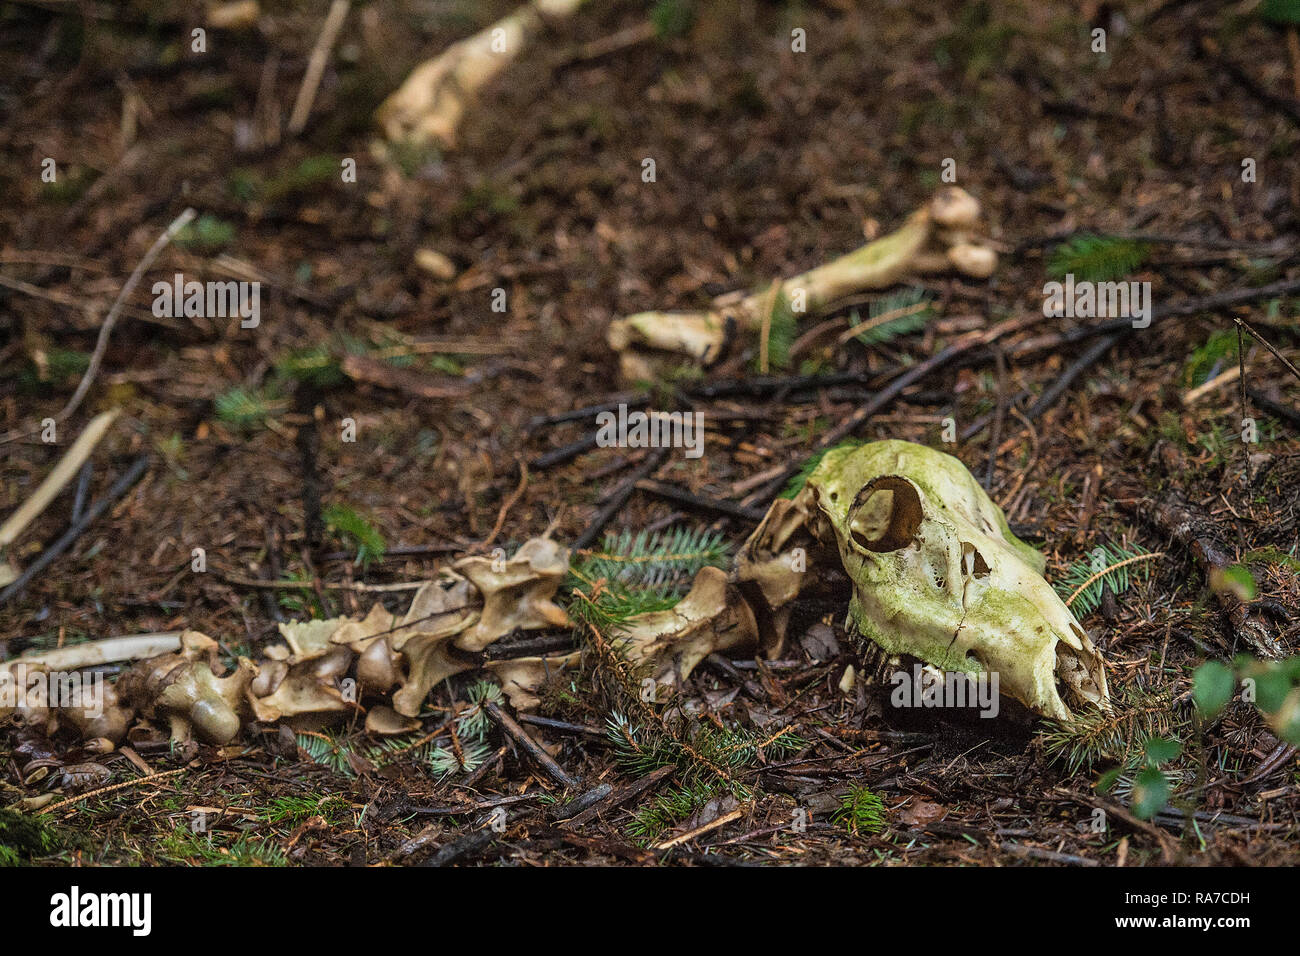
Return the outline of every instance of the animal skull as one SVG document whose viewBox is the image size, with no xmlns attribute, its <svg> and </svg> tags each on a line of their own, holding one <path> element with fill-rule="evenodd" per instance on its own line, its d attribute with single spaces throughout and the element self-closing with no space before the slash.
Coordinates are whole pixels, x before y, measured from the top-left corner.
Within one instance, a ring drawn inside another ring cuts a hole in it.
<svg viewBox="0 0 1300 956">
<path fill-rule="evenodd" d="M 829 531 L 854 589 L 848 612 L 852 628 L 891 654 L 908 654 L 944 670 L 969 673 L 997 672 L 1001 690 L 1040 714 L 1060 720 L 1072 719 L 1071 705 L 1109 706 L 1103 660 L 1079 623 L 1041 575 L 1045 559 L 1010 532 L 1004 516 L 957 458 L 905 441 L 882 441 L 828 452 L 795 501 L 810 513 L 814 533 L 830 544 Z"/>
</svg>

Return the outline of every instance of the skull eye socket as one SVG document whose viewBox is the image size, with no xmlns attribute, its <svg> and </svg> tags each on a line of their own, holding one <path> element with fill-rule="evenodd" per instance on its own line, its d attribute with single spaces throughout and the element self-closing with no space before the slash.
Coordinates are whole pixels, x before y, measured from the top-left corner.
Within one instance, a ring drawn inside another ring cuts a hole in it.
<svg viewBox="0 0 1300 956">
<path fill-rule="evenodd" d="M 900 476 L 881 476 L 870 482 L 858 493 L 849 509 L 847 525 L 852 542 L 865 549 L 877 553 L 891 552 L 911 544 L 916 538 L 923 516 L 920 495 L 910 482 Z"/>
</svg>

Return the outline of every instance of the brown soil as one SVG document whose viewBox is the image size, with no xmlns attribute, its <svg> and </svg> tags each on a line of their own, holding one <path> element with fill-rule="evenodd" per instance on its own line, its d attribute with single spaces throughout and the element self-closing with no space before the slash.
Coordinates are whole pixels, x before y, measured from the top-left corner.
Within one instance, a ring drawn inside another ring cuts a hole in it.
<svg viewBox="0 0 1300 956">
<path fill-rule="evenodd" d="M 352 12 L 303 137 L 255 154 L 235 150 L 236 127 L 253 116 L 266 63 L 278 60 L 273 93 L 287 116 L 319 28 L 319 10 L 268 0 L 257 31 L 209 31 L 207 54 L 188 52 L 188 4 L 141 0 L 124 4 L 0 6 L 0 430 L 23 434 L 2 447 L 0 506 L 17 507 L 95 410 L 121 405 L 125 416 L 95 456 L 94 498 L 142 452 L 152 456 L 146 477 L 21 595 L 0 607 L 0 637 L 10 653 L 98 636 L 194 628 L 218 638 L 230 655 L 254 653 L 276 636 L 276 616 L 364 611 L 367 596 L 323 584 L 418 580 L 455 555 L 480 552 L 521 479 L 520 463 L 584 435 L 585 423 L 526 430 L 530 418 L 602 402 L 621 392 L 603 332 L 611 318 L 645 309 L 699 307 L 726 290 L 756 288 L 849 250 L 896 225 L 935 190 L 945 158 L 984 207 L 1005 256 L 992 281 L 932 280 L 937 315 L 926 330 L 884 344 L 809 351 L 790 372 L 891 374 L 945 346 L 957 332 L 1040 313 L 1051 238 L 1070 231 L 1196 237 L 1207 245 L 1157 243 L 1133 279 L 1150 280 L 1157 306 L 1295 276 L 1294 256 L 1261 249 L 1295 238 L 1300 197 L 1294 79 L 1284 31 L 1206 3 L 860 4 L 698 3 L 693 28 L 576 61 L 581 45 L 645 21 L 646 3 L 603 2 L 558 25 L 491 87 L 454 151 L 404 154 L 402 169 L 374 158 L 372 111 L 417 62 L 511 10 L 511 2 L 430 5 L 378 0 Z M 1069 774 L 1021 721 L 891 723 L 869 693 L 840 693 L 847 649 L 814 663 L 797 634 L 781 668 L 738 671 L 706 662 L 684 691 L 712 719 L 757 727 L 793 723 L 806 746 L 744 773 L 755 797 L 738 818 L 666 853 L 643 849 L 628 825 L 656 788 L 580 828 L 560 829 L 548 814 L 556 787 L 513 749 L 468 789 L 410 760 L 348 776 L 314 764 L 274 730 L 234 748 L 173 752 L 163 743 L 137 748 L 150 769 L 185 771 L 90 799 L 53 815 L 63 848 L 33 858 L 105 862 L 412 862 L 454 846 L 461 862 L 1051 863 L 1296 862 L 1297 764 L 1251 706 L 1236 705 L 1188 746 L 1186 804 L 1144 824 L 1092 789 L 1101 767 Z M 1146 577 L 1084 620 L 1110 662 L 1113 686 L 1183 696 L 1200 661 L 1250 650 L 1219 614 L 1199 563 L 1135 502 L 1179 489 L 1215 526 L 1231 556 L 1297 546 L 1297 426 L 1256 410 L 1262 435 L 1249 481 L 1235 383 L 1186 406 L 1183 395 L 1237 360 L 1199 356 L 1239 315 L 1296 362 L 1295 301 L 1267 300 L 1164 320 L 1125 339 L 1033 421 L 1023 414 L 1091 342 L 1016 353 L 1015 344 L 1086 323 L 1052 318 L 1007 339 L 1003 370 L 990 352 L 939 370 L 858 433 L 938 444 L 945 416 L 963 428 L 1008 401 L 995 453 L 988 428 L 952 449 L 989 487 L 1016 529 L 1048 553 L 1050 579 L 1106 541 L 1168 552 Z M 801 457 L 863 400 L 860 388 L 694 403 L 717 427 L 703 459 L 670 458 L 655 476 L 709 499 L 736 499 L 744 479 Z M 545 531 L 574 540 L 639 456 L 605 449 L 529 475 L 494 542 L 508 548 Z M 187 205 L 212 218 L 212 240 L 169 247 L 130 299 L 91 392 L 53 448 L 30 434 L 70 398 L 109 303 L 157 235 Z M 406 368 L 459 397 L 431 399 L 368 383 L 286 384 L 276 365 L 308 345 L 419 348 Z M 217 279 L 223 253 L 264 274 L 261 326 L 151 316 L 151 283 L 175 274 Z M 363 569 L 331 530 L 317 542 L 304 505 L 304 428 L 315 432 L 320 501 L 353 508 L 384 535 L 391 555 Z M 39 751 L 63 766 L 92 759 L 70 738 L 39 742 L 13 730 L 0 739 L 0 805 L 46 790 L 18 768 Z M 631 783 L 603 737 L 531 727 L 587 785 Z M 1300 578 L 1284 562 L 1256 561 L 1259 595 L 1291 615 L 1266 625 L 1289 654 L 1297 645 Z M 1275 357 L 1246 339 L 1248 387 L 1296 407 L 1300 386 Z M 882 833 L 851 832 L 831 814 L 853 784 L 881 794 L 888 821 Z M 547 716 L 604 728 L 591 662 L 574 693 L 548 695 Z M 26 533 L 14 557 L 25 565 L 68 525 L 70 492 Z M 665 526 L 675 506 L 638 492 L 609 529 Z M 679 518 L 743 542 L 752 525 L 702 512 Z M 237 387 L 269 403 L 246 425 L 221 408 Z M 441 281 L 412 264 L 421 246 L 449 256 L 459 274 Z M 436 728 L 469 679 L 433 693 L 426 727 Z M 464 843 L 506 796 L 507 831 Z M 301 577 L 305 591 L 265 591 L 232 579 Z M 801 626 L 829 621 L 846 649 L 839 610 L 811 608 Z M 98 760 L 122 783 L 139 771 L 118 753 Z M 193 812 L 210 813 L 208 843 L 186 838 Z M 1109 54 L 1090 52 L 1091 27 L 1107 28 Z M 750 373 L 744 354 L 706 379 Z M 194 546 L 206 548 L 210 573 L 188 572 Z M 809 53 L 788 51 L 794 26 L 806 28 Z M 1109 832 L 1089 829 L 1097 802 L 1109 811 Z M 785 827 L 798 806 L 812 811 L 805 832 Z M 342 159 L 356 159 L 357 183 L 339 182 Z M 1256 88 L 1238 82 L 1215 56 L 1237 63 Z M 657 182 L 641 182 L 642 158 L 656 159 Z M 41 181 L 44 158 L 57 160 L 58 183 Z M 1245 157 L 1257 161 L 1258 182 L 1241 182 Z M 490 309 L 496 287 L 507 290 L 508 312 Z M 357 441 L 341 441 L 341 420 L 355 420 Z M 124 110 L 137 128 L 124 144 Z"/>
</svg>

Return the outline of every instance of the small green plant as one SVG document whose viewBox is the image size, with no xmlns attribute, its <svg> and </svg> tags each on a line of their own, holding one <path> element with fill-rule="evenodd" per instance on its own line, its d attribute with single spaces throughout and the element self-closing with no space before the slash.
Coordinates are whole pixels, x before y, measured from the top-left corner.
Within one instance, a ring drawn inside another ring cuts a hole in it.
<svg viewBox="0 0 1300 956">
<path fill-rule="evenodd" d="M 278 602 L 281 608 L 297 616 L 322 617 L 325 613 L 312 587 L 312 577 L 304 571 L 294 570 L 286 573 L 286 580 L 301 581 L 304 585 L 298 590 L 286 590 L 279 592 Z"/>
<path fill-rule="evenodd" d="M 353 776 L 358 757 L 378 768 L 403 760 L 423 765 L 439 777 L 457 773 L 469 773 L 481 766 L 491 753 L 485 739 L 493 725 L 485 707 L 489 703 L 500 703 L 503 699 L 501 688 L 490 680 L 478 680 L 467 689 L 470 706 L 459 713 L 451 746 L 436 743 L 437 733 L 391 738 L 370 746 L 349 744 L 331 733 L 302 733 L 297 736 L 298 745 L 314 762 L 347 776 Z"/>
<path fill-rule="evenodd" d="M 266 203 L 274 203 L 316 192 L 339 177 L 340 163 L 335 157 L 328 155 L 316 155 L 305 158 L 295 167 L 281 173 L 263 183 L 257 197 Z"/>
<path fill-rule="evenodd" d="M 1190 722 L 1168 694 L 1147 692 L 1127 688 L 1116 692 L 1109 713 L 1093 708 L 1083 709 L 1069 723 L 1047 722 L 1042 737 L 1048 760 L 1063 763 L 1068 773 L 1074 774 L 1106 761 L 1114 762 L 1122 768 L 1132 768 L 1140 755 L 1145 740 L 1161 736 L 1170 737 L 1181 736 Z"/>
<path fill-rule="evenodd" d="M 695 10 L 691 0 L 656 0 L 650 11 L 649 18 L 657 36 L 661 38 L 667 38 L 683 36 L 690 30 L 695 18 Z"/>
<path fill-rule="evenodd" d="M 1300 545 L 1295 545 L 1291 553 L 1275 547 L 1270 547 L 1253 550 L 1242 555 L 1242 564 L 1247 565 L 1261 564 L 1274 565 L 1288 569 L 1292 574 L 1300 574 L 1300 559 L 1293 553 Z"/>
<path fill-rule="evenodd" d="M 1072 274 L 1076 280 L 1098 282 L 1119 279 L 1137 270 L 1146 260 L 1150 252 L 1149 247 L 1141 242 L 1115 237 L 1086 234 L 1077 236 L 1059 246 L 1049 260 L 1048 270 L 1059 279 Z"/>
<path fill-rule="evenodd" d="M 662 727 L 638 723 L 616 710 L 607 720 L 607 736 L 619 765 L 625 771 L 640 776 L 665 766 L 676 766 L 688 780 L 700 777 L 702 769 L 711 768 L 714 775 L 727 778 L 730 771 L 743 769 L 756 763 L 760 758 L 769 759 L 793 752 L 808 743 L 788 728 L 769 734 L 737 727 L 720 727 L 710 724 L 701 724 L 693 728 L 681 728 L 672 733 L 664 733 Z M 748 797 L 748 790 L 734 786 L 729 778 L 724 780 L 737 797 Z"/>
<path fill-rule="evenodd" d="M 717 533 L 678 527 L 653 534 L 625 532 L 617 535 L 607 533 L 601 550 L 581 552 L 572 564 L 564 591 L 571 594 L 578 593 L 583 597 L 570 603 L 569 612 L 575 619 L 588 623 L 605 633 L 616 634 L 627 620 L 636 615 L 669 609 L 679 602 L 684 585 L 703 566 L 726 566 L 730 553 L 728 543 Z"/>
<path fill-rule="evenodd" d="M 1209 575 L 1209 589 L 1216 594 L 1227 594 L 1242 602 L 1253 601 L 1257 595 L 1257 585 L 1250 569 L 1243 564 L 1235 564 L 1212 569 Z"/>
<path fill-rule="evenodd" d="M 0 866 L 17 866 L 50 854 L 58 850 L 62 842 L 56 833 L 37 818 L 0 807 Z"/>
<path fill-rule="evenodd" d="M 157 845 L 159 854 L 166 862 L 190 866 L 260 866 L 283 867 L 289 862 L 283 851 L 268 838 L 258 838 L 246 833 L 233 834 L 225 833 L 195 833 L 187 825 L 179 825 Z"/>
<path fill-rule="evenodd" d="M 1195 349 L 1189 358 L 1184 370 L 1184 385 L 1189 386 L 1200 384 L 1206 380 L 1213 369 L 1228 360 L 1236 361 L 1238 353 L 1238 337 L 1235 329 L 1221 329 L 1212 333 L 1204 344 Z"/>
<path fill-rule="evenodd" d="M 832 822 L 842 825 L 855 835 L 861 832 L 878 833 L 886 827 L 886 812 L 883 800 L 880 796 L 865 786 L 853 786 L 841 799 L 840 806 L 832 816 Z"/>
<path fill-rule="evenodd" d="M 1238 655 L 1231 667 L 1216 661 L 1209 661 L 1199 666 L 1194 673 L 1192 695 L 1199 715 L 1206 721 L 1213 719 L 1226 707 L 1237 687 L 1241 686 L 1243 700 L 1253 703 L 1275 732 L 1289 744 L 1300 747 L 1300 655 L 1278 661 L 1261 661 L 1246 655 Z"/>
<path fill-rule="evenodd" d="M 350 804 L 346 797 L 340 794 L 329 794 L 320 796 L 277 796 L 270 799 L 260 815 L 262 822 L 270 826 L 280 826 L 295 827 L 313 817 L 320 816 L 330 823 L 342 822 Z"/>
<path fill-rule="evenodd" d="M 332 734 L 325 732 L 317 733 L 298 733 L 296 739 L 298 747 L 314 762 L 346 776 L 352 776 L 354 772 L 348 758 L 349 752 L 344 743 Z"/>
<path fill-rule="evenodd" d="M 630 834 L 647 843 L 657 838 L 666 830 L 684 820 L 722 792 L 721 787 L 715 783 L 697 782 L 688 785 L 671 788 L 658 795 L 647 805 L 637 811 L 627 828 Z"/>
<path fill-rule="evenodd" d="M 1018 32 L 1014 26 L 995 20 L 993 12 L 995 6 L 984 0 L 971 0 L 961 7 L 953 30 L 940 38 L 934 46 L 934 58 L 941 67 L 960 69 L 968 81 L 974 81 L 1005 60 L 1011 42 Z"/>
<path fill-rule="evenodd" d="M 240 386 L 236 386 L 218 396 L 214 401 L 214 408 L 217 418 L 226 424 L 242 429 L 252 429 L 284 408 L 284 403 L 276 398 L 270 389 L 251 389 Z"/>
<path fill-rule="evenodd" d="M 232 224 L 210 214 L 205 213 L 183 227 L 174 240 L 178 246 L 200 253 L 210 253 L 218 251 L 232 244 L 237 232 Z"/>
<path fill-rule="evenodd" d="M 598 551 L 580 553 L 580 559 L 573 566 L 575 576 L 584 581 L 604 579 L 630 588 L 661 589 L 689 578 L 706 566 L 726 567 L 730 557 L 730 546 L 720 533 L 680 526 L 655 533 L 625 531 L 619 534 L 606 534 L 602 548 Z"/>
<path fill-rule="evenodd" d="M 326 345 L 316 345 L 294 350 L 276 361 L 276 372 L 282 377 L 324 388 L 342 383 L 346 378 L 338 360 Z"/>
<path fill-rule="evenodd" d="M 1269 22 L 1282 25 L 1295 25 L 1300 24 L 1300 0 L 1264 0 L 1257 9 L 1258 15 Z"/>
<path fill-rule="evenodd" d="M 860 446 L 865 443 L 861 439 L 850 438 L 831 447 L 818 452 L 811 456 L 801 465 L 799 469 L 778 497 L 791 499 L 797 496 L 799 492 L 803 490 L 808 478 L 816 469 L 828 452 L 844 448 L 851 448 Z"/>
<path fill-rule="evenodd" d="M 432 749 L 428 754 L 426 760 L 431 770 L 440 777 L 458 773 L 471 773 L 487 759 L 489 751 L 486 746 L 479 744 L 463 744 L 458 753 L 454 748 L 438 747 Z"/>
<path fill-rule="evenodd" d="M 489 680 L 478 680 L 469 687 L 466 693 L 470 701 L 470 709 L 461 713 L 457 721 L 457 732 L 462 738 L 481 741 L 486 737 L 493 723 L 486 709 L 487 704 L 500 704 L 503 700 L 503 693 L 499 685 Z"/>
<path fill-rule="evenodd" d="M 328 528 L 356 548 L 356 565 L 367 566 L 373 561 L 382 560 L 386 552 L 386 541 L 380 532 L 368 521 L 349 506 L 336 504 L 328 506 L 322 513 L 322 519 Z"/>
<path fill-rule="evenodd" d="M 519 201 L 511 192 L 507 184 L 491 180 L 486 180 L 474 186 L 459 199 L 455 205 L 453 215 L 457 217 L 465 217 L 478 213 L 484 213 L 494 217 L 508 217 L 519 211 Z"/>
<path fill-rule="evenodd" d="M 1178 740 L 1159 736 L 1146 738 L 1142 750 L 1142 758 L 1131 782 L 1130 805 L 1134 815 L 1144 820 L 1149 820 L 1166 808 L 1172 795 L 1174 783 L 1165 766 L 1178 758 L 1182 752 L 1182 745 Z M 1104 774 L 1097 786 L 1098 791 L 1106 792 L 1116 785 L 1124 775 L 1126 768 L 1116 767 Z"/>
<path fill-rule="evenodd" d="M 73 350 L 57 348 L 49 348 L 44 353 L 44 363 L 28 362 L 17 374 L 17 384 L 21 390 L 28 393 L 39 393 L 51 388 L 62 387 L 71 380 L 82 375 L 90 363 L 90 354 Z"/>
</svg>

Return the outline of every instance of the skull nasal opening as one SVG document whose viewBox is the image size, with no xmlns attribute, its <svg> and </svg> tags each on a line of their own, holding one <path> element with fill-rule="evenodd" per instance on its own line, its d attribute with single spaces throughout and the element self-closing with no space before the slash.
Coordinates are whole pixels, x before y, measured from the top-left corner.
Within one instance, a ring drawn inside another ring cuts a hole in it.
<svg viewBox="0 0 1300 956">
<path fill-rule="evenodd" d="M 911 482 L 900 476 L 881 476 L 874 479 L 860 490 L 849 509 L 847 526 L 853 542 L 864 549 L 877 553 L 891 552 L 906 546 L 915 541 L 923 516 L 920 494 Z"/>
</svg>

